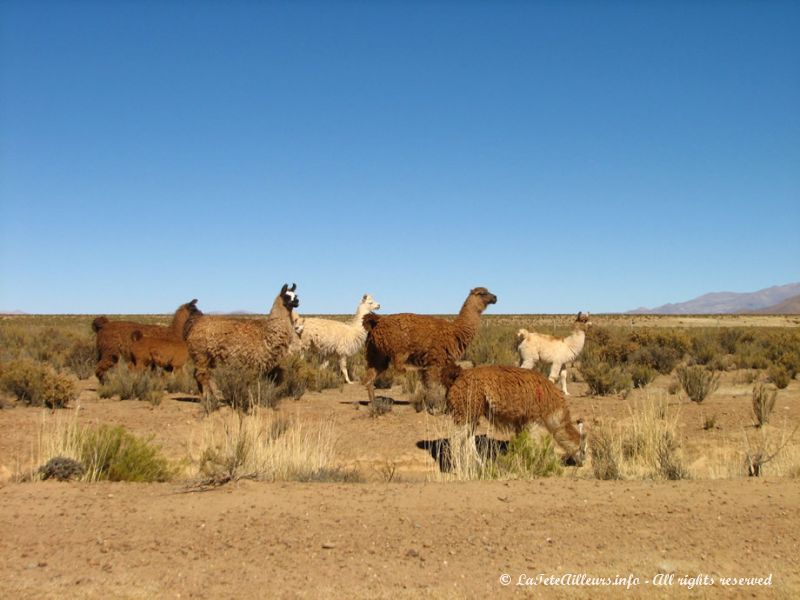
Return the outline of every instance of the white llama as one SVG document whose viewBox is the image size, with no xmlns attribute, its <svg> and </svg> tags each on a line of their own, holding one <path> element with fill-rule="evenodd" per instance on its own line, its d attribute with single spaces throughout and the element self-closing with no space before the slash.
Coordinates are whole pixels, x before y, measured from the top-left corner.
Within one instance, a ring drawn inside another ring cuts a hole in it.
<svg viewBox="0 0 800 600">
<path fill-rule="evenodd" d="M 572 334 L 563 339 L 522 329 L 518 331 L 520 367 L 532 369 L 537 361 L 552 362 L 549 377 L 554 383 L 559 378 L 562 390 L 565 396 L 569 395 L 566 384 L 567 376 L 567 365 L 573 363 L 584 347 L 586 330 L 591 324 L 588 313 L 578 312 Z"/>
<path fill-rule="evenodd" d="M 301 348 L 305 350 L 313 346 L 323 354 L 336 354 L 339 359 L 339 366 L 346 383 L 352 383 L 347 370 L 347 358 L 354 355 L 363 347 L 367 334 L 362 323 L 363 317 L 370 312 L 380 309 L 380 305 L 368 294 L 364 294 L 357 308 L 353 319 L 346 323 L 320 318 L 305 318 L 301 338 Z"/>
</svg>

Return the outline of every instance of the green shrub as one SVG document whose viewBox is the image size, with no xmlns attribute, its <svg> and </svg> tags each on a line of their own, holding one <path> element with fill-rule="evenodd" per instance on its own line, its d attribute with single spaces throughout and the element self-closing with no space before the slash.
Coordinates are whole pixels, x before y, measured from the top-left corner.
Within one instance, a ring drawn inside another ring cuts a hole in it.
<svg viewBox="0 0 800 600">
<path fill-rule="evenodd" d="M 765 424 L 768 423 L 775 404 L 777 394 L 777 390 L 759 383 L 754 386 L 752 394 L 752 407 L 756 422 L 756 427 L 761 427 Z"/>
<path fill-rule="evenodd" d="M 706 332 L 691 339 L 691 354 L 693 361 L 697 364 L 708 365 L 716 358 L 722 354 L 722 350 L 716 337 Z"/>
<path fill-rule="evenodd" d="M 633 384 L 631 375 L 621 367 L 617 366 L 612 367 L 609 363 L 601 361 L 601 362 L 588 361 L 585 359 L 581 361 L 580 369 L 581 375 L 588 386 L 591 394 L 596 395 L 606 395 L 616 393 L 624 393 L 630 390 Z"/>
<path fill-rule="evenodd" d="M 708 371 L 705 367 L 698 365 L 691 366 L 681 366 L 676 369 L 676 377 L 684 391 L 691 400 L 697 403 L 701 403 L 706 397 L 717 389 L 719 384 L 719 374 Z"/>
<path fill-rule="evenodd" d="M 515 366 L 519 364 L 519 359 L 517 351 L 518 343 L 516 339 L 517 328 L 493 325 L 482 321 L 478 333 L 469 345 L 463 358 L 477 365 L 490 364 L 494 365 Z"/>
<path fill-rule="evenodd" d="M 631 366 L 630 370 L 633 386 L 636 388 L 643 388 L 651 383 L 655 378 L 658 373 L 655 369 L 646 365 L 637 365 L 639 364 Z"/>
<path fill-rule="evenodd" d="M 81 441 L 80 460 L 93 480 L 144 482 L 168 481 L 174 476 L 175 470 L 161 453 L 160 448 L 151 444 L 153 438 L 143 439 L 128 432 L 121 426 L 105 426 L 94 429 L 85 429 Z"/>
<path fill-rule="evenodd" d="M 252 367 L 234 362 L 216 368 L 213 372 L 213 377 L 221 397 L 220 401 L 231 406 L 234 410 L 247 412 L 256 406 L 276 408 L 281 399 L 278 387 L 273 379 L 269 376 Z M 209 411 L 216 408 L 216 400 L 213 405 L 206 407 Z"/>
<path fill-rule="evenodd" d="M 497 455 L 494 461 L 489 464 L 490 478 L 501 478 L 516 477 L 528 479 L 557 475 L 562 472 L 561 460 L 555 450 L 552 439 L 548 434 L 540 437 L 532 437 L 528 429 L 524 429 L 509 441 L 506 451 Z"/>
<path fill-rule="evenodd" d="M 51 366 L 28 359 L 18 359 L 3 365 L 0 376 L 0 389 L 15 396 L 19 402 L 30 405 L 61 409 L 78 398 L 78 391 L 73 378 L 55 371 Z"/>
<path fill-rule="evenodd" d="M 152 372 L 146 370 L 140 373 L 134 372 L 125 362 L 121 362 L 106 373 L 105 381 L 98 387 L 98 395 L 102 398 L 107 398 L 119 396 L 120 400 L 137 399 L 149 402 L 154 405 L 159 405 L 163 397 L 163 381 Z"/>
<path fill-rule="evenodd" d="M 777 361 L 786 371 L 790 379 L 794 379 L 798 372 L 800 372 L 800 353 L 794 350 L 788 350 L 781 354 Z"/>
</svg>

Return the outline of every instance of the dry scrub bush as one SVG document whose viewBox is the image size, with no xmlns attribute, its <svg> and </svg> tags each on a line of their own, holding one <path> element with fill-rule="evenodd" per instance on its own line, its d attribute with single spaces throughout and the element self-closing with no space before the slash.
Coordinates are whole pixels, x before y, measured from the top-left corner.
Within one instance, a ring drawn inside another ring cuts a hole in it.
<svg viewBox="0 0 800 600">
<path fill-rule="evenodd" d="M 767 371 L 767 375 L 770 382 L 774 384 L 779 389 L 785 389 L 788 385 L 790 381 L 790 377 L 786 368 L 778 364 L 772 364 Z"/>
<path fill-rule="evenodd" d="M 121 427 L 104 425 L 96 428 L 78 425 L 78 410 L 70 418 L 49 420 L 44 417 L 39 431 L 37 464 L 42 466 L 31 474 L 32 479 L 45 478 L 52 473 L 56 477 L 63 472 L 68 459 L 79 464 L 82 469 L 78 479 L 91 482 L 105 480 L 143 482 L 168 481 L 174 477 L 176 470 L 161 453 L 161 448 L 152 444 L 152 438 L 140 438 Z M 57 458 L 62 460 L 52 461 Z"/>
<path fill-rule="evenodd" d="M 677 431 L 678 415 L 670 415 L 666 402 L 663 398 L 657 400 L 648 397 L 629 405 L 629 418 L 624 422 L 602 423 L 592 428 L 590 443 L 593 474 L 600 479 L 660 479 L 675 480 L 687 478 L 689 474 L 683 464 L 681 445 Z"/>
<path fill-rule="evenodd" d="M 769 422 L 771 414 L 774 408 L 777 394 L 777 390 L 759 383 L 754 386 L 752 393 L 752 406 L 756 427 L 761 427 Z"/>
<path fill-rule="evenodd" d="M 137 399 L 149 402 L 155 406 L 159 404 L 163 398 L 163 381 L 159 376 L 150 371 L 145 371 L 138 373 L 132 370 L 125 362 L 121 361 L 106 373 L 105 381 L 98 387 L 98 395 L 102 398 L 109 398 L 117 396 L 122 400 Z"/>
<path fill-rule="evenodd" d="M 683 390 L 691 400 L 697 403 L 701 403 L 704 399 L 718 388 L 719 384 L 719 374 L 708 371 L 705 367 L 698 365 L 681 366 L 676 369 L 676 377 Z"/>
<path fill-rule="evenodd" d="M 508 326 L 493 325 L 487 321 L 482 321 L 478 333 L 466 349 L 463 359 L 470 361 L 475 365 L 484 365 L 482 364 L 509 366 L 517 366 L 519 362 L 517 347 L 518 343 L 516 337 L 518 329 Z"/>
<path fill-rule="evenodd" d="M 28 359 L 18 359 L 2 365 L 0 369 L 0 389 L 16 397 L 18 401 L 28 405 L 43 406 L 50 408 L 62 408 L 77 399 L 78 393 L 74 378 L 57 372 L 51 366 Z"/>
<path fill-rule="evenodd" d="M 582 377 L 588 386 L 591 394 L 596 395 L 607 395 L 617 393 L 627 393 L 633 385 L 631 374 L 621 366 L 615 366 L 599 357 L 596 353 L 585 350 L 579 368 Z"/>
<path fill-rule="evenodd" d="M 216 413 L 206 420 L 199 462 L 199 473 L 202 483 L 208 485 L 220 484 L 241 479 L 251 479 L 273 481 L 358 481 L 357 474 L 336 464 L 334 425 L 329 421 L 312 426 L 302 423 L 296 419 L 288 420 L 271 412 L 255 408 L 250 415 L 234 412 Z"/>
</svg>

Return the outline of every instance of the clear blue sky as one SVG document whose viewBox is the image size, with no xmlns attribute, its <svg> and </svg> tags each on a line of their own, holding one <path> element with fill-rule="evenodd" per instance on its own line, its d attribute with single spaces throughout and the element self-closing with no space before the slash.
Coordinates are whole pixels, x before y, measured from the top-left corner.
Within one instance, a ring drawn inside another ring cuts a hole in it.
<svg viewBox="0 0 800 600">
<path fill-rule="evenodd" d="M 615 311 L 688 299 L 709 291 L 747 291 L 800 280 L 800 7 L 797 2 L 26 2 L 0 3 L 0 309 L 33 312 L 166 312 L 196 296 L 203 310 L 267 310 L 282 282 L 297 282 L 302 312 L 352 312 L 364 291 L 374 294 L 386 312 L 456 312 L 471 286 L 486 285 L 500 298 L 492 313 Z"/>
</svg>

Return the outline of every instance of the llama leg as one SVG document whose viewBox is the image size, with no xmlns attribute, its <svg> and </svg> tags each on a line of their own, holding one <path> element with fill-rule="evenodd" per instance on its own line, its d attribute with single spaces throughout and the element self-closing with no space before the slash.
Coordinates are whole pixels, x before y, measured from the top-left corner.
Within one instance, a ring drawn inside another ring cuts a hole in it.
<svg viewBox="0 0 800 600">
<path fill-rule="evenodd" d="M 570 396 L 570 395 L 567 389 L 567 368 L 566 366 L 561 370 L 559 378 L 563 394 L 566 396 Z"/>
<path fill-rule="evenodd" d="M 114 366 L 119 358 L 114 355 L 103 355 L 98 363 L 97 362 L 95 373 L 98 379 L 102 383 L 105 378 L 105 373 Z"/>
<path fill-rule="evenodd" d="M 554 361 L 551 366 L 549 377 L 551 382 L 556 382 L 558 379 L 562 364 Z"/>
<path fill-rule="evenodd" d="M 374 383 L 378 373 L 374 367 L 369 367 L 366 371 L 364 376 L 362 382 L 365 387 L 368 394 L 368 398 L 371 405 L 373 405 L 375 400 Z M 357 399 L 355 402 L 356 409 L 359 409 L 359 403 Z"/>
<path fill-rule="evenodd" d="M 349 377 L 347 369 L 347 357 L 343 355 L 340 355 L 339 360 L 339 364 L 340 370 L 347 384 L 351 384 L 352 382 Z"/>
</svg>

